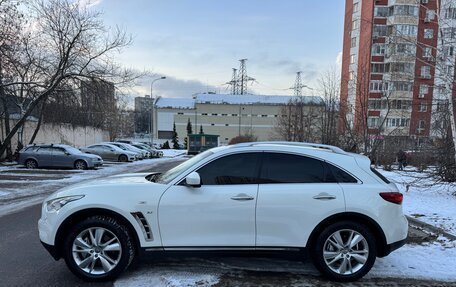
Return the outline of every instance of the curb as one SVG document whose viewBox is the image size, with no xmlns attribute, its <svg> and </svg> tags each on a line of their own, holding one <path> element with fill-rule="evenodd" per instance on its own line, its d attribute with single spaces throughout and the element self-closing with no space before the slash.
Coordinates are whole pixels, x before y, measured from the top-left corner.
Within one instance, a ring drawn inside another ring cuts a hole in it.
<svg viewBox="0 0 456 287">
<path fill-rule="evenodd" d="M 456 236 L 447 232 L 440 228 L 436 227 L 432 225 L 421 221 L 409 216 L 406 216 L 408 221 L 413 225 L 420 227 L 428 231 L 438 234 L 440 234 L 448 238 L 448 239 L 456 241 Z"/>
</svg>

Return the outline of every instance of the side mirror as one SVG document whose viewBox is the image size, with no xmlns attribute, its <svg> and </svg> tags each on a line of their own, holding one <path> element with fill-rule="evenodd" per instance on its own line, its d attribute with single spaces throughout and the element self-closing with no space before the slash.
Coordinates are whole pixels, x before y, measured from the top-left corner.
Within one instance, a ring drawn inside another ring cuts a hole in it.
<svg viewBox="0 0 456 287">
<path fill-rule="evenodd" d="M 70 153 L 65 151 L 64 153 L 68 156 L 72 154 Z"/>
<path fill-rule="evenodd" d="M 187 186 L 196 187 L 201 187 L 201 180 L 199 174 L 196 172 L 192 172 L 185 178 L 186 184 Z"/>
</svg>

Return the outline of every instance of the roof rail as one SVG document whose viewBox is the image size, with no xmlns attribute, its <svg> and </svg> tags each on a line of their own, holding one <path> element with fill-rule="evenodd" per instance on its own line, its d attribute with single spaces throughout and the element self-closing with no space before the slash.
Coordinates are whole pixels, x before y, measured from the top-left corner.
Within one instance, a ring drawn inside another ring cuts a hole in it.
<svg viewBox="0 0 456 287">
<path fill-rule="evenodd" d="M 338 147 L 329 145 L 312 143 L 304 142 L 300 142 L 278 141 L 262 141 L 260 142 L 249 142 L 236 144 L 235 146 L 240 147 L 245 147 L 259 145 L 267 144 L 278 145 L 297 146 L 302 147 L 308 147 L 322 149 L 328 150 L 338 154 L 346 154 L 348 153 Z"/>
</svg>

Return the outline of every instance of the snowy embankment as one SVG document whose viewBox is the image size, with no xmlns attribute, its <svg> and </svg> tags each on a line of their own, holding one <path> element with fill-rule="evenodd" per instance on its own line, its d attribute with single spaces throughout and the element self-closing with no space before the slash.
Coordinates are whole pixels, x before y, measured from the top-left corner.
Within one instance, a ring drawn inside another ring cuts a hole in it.
<svg viewBox="0 0 456 287">
<path fill-rule="evenodd" d="M 186 155 L 187 151 L 188 150 L 182 150 L 168 149 L 164 149 L 160 151 L 164 152 L 163 153 L 163 157 L 174 157 L 184 155 Z"/>
<path fill-rule="evenodd" d="M 408 169 L 405 171 L 385 171 L 379 168 L 379 171 L 391 181 L 395 183 L 399 189 L 404 195 L 403 209 L 405 214 L 416 218 L 421 221 L 443 229 L 452 234 L 456 235 L 456 184 L 438 182 L 427 173 L 423 172 L 417 172 L 412 169 Z"/>
</svg>

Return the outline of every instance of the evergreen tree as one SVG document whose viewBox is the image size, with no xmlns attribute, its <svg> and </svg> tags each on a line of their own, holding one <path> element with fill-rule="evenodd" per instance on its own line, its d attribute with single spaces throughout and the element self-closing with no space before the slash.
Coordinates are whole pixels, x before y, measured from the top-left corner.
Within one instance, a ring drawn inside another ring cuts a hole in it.
<svg viewBox="0 0 456 287">
<path fill-rule="evenodd" d="M 170 146 L 168 141 L 167 141 L 162 145 L 162 149 L 170 149 Z"/>
<path fill-rule="evenodd" d="M 203 134 L 204 134 L 203 128 L 201 124 L 200 127 L 200 132 L 198 133 Z"/>
<path fill-rule="evenodd" d="M 175 121 L 173 124 L 173 134 L 172 139 L 171 141 L 173 145 L 173 149 L 177 149 L 181 148 L 179 146 L 178 134 L 177 136 Z"/>
<path fill-rule="evenodd" d="M 188 117 L 187 129 L 186 127 L 187 131 L 187 135 L 191 134 L 193 133 L 192 129 L 192 125 L 190 120 Z"/>
</svg>

